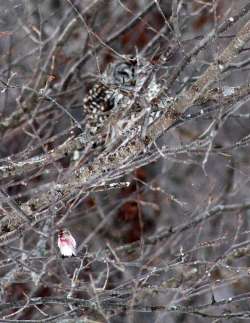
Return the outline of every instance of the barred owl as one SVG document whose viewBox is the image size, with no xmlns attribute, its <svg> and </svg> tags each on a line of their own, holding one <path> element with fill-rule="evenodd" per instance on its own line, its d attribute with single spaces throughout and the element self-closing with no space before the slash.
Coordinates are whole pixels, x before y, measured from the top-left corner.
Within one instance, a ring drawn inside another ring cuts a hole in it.
<svg viewBox="0 0 250 323">
<path fill-rule="evenodd" d="M 154 100 L 160 91 L 161 87 L 156 81 L 153 65 L 143 60 L 137 61 L 137 59 L 130 59 L 127 61 L 110 65 L 106 70 L 104 74 L 105 84 L 100 82 L 96 83 L 89 91 L 83 102 L 83 106 L 87 119 L 87 123 L 86 127 L 91 135 L 97 134 L 100 128 L 102 128 L 114 108 L 117 107 L 123 111 L 129 108 L 129 112 L 120 120 L 116 124 L 111 126 L 111 138 L 121 131 L 125 134 L 125 131 L 136 131 L 141 129 L 138 122 L 146 126 L 154 121 L 159 116 L 158 105 L 155 110 Z M 162 106 L 166 105 L 163 102 Z M 141 118 L 144 117 L 144 122 Z M 137 126 L 134 125 L 137 121 Z"/>
<path fill-rule="evenodd" d="M 109 66 L 106 72 L 106 77 L 107 81 L 106 84 L 99 82 L 95 83 L 86 96 L 83 101 L 83 109 L 86 114 L 87 118 L 87 126 L 89 130 L 92 135 L 96 134 L 103 125 L 108 118 L 112 109 L 114 108 L 115 104 L 115 98 L 120 91 L 127 91 L 135 86 L 136 82 L 136 75 L 135 71 L 136 65 L 135 61 L 131 60 L 131 62 L 122 62 Z"/>
</svg>

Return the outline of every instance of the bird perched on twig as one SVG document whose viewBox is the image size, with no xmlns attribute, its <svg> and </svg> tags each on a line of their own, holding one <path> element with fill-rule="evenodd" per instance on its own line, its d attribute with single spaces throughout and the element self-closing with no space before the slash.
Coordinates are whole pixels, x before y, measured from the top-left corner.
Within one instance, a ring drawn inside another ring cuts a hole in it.
<svg viewBox="0 0 250 323">
<path fill-rule="evenodd" d="M 74 238 L 68 229 L 60 229 L 58 235 L 58 245 L 60 252 L 63 257 L 67 257 L 76 256 L 76 242 Z"/>
<path fill-rule="evenodd" d="M 87 117 L 87 126 L 90 130 L 90 134 L 95 135 L 105 123 L 109 117 L 111 112 L 118 102 L 122 100 L 126 92 L 130 91 L 134 89 L 136 84 L 136 59 L 131 59 L 127 62 L 121 62 L 114 64 L 110 64 L 104 73 L 105 77 L 104 76 L 105 81 L 95 83 L 89 90 L 87 95 L 83 101 L 83 109 Z"/>
<path fill-rule="evenodd" d="M 105 149 L 111 143 L 116 141 L 116 139 L 122 136 L 127 139 L 133 137 L 136 133 L 141 135 L 142 139 L 145 137 L 147 127 L 151 124 L 163 113 L 167 111 L 174 98 L 161 94 L 162 87 L 161 83 L 157 81 L 156 75 L 159 67 L 140 57 L 127 57 L 126 60 L 108 65 L 102 76 L 102 81 L 97 81 L 88 92 L 83 101 L 83 108 L 86 119 L 86 133 L 92 136 L 96 138 L 92 148 Z"/>
</svg>

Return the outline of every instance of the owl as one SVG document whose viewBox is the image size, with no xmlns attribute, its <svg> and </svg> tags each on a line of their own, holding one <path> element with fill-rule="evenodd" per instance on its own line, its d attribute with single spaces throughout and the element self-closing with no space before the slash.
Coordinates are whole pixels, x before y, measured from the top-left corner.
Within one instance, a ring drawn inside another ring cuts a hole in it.
<svg viewBox="0 0 250 323">
<path fill-rule="evenodd" d="M 114 64 L 109 65 L 105 73 L 105 82 L 99 82 L 95 83 L 89 91 L 83 101 L 83 110 L 86 115 L 87 119 L 87 127 L 91 135 L 95 135 L 102 128 L 106 121 L 109 117 L 112 110 L 116 105 L 116 104 L 122 100 L 128 91 L 133 89 L 136 84 L 136 63 L 132 60 L 128 62 L 121 62 Z"/>
<path fill-rule="evenodd" d="M 122 133 L 126 135 L 140 131 L 141 127 L 137 125 L 140 123 L 146 126 L 154 121 L 159 115 L 158 111 L 155 111 L 155 104 L 153 104 L 154 99 L 160 91 L 161 87 L 156 81 L 154 73 L 152 73 L 154 66 L 145 60 L 133 58 L 130 58 L 124 61 L 109 65 L 103 75 L 104 82 L 98 82 L 94 84 L 85 97 L 83 103 L 83 108 L 86 115 L 86 127 L 91 135 L 96 135 L 105 124 L 114 108 L 122 112 L 126 110 L 121 119 L 115 121 L 115 124 L 109 125 L 109 138 L 113 138 Z"/>
</svg>

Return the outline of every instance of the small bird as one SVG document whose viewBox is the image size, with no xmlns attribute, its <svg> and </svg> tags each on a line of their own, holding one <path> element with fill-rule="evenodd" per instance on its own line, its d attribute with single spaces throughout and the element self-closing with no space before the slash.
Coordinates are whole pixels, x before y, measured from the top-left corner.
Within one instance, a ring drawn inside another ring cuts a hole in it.
<svg viewBox="0 0 250 323">
<path fill-rule="evenodd" d="M 76 242 L 74 238 L 68 229 L 60 229 L 58 235 L 58 246 L 63 257 L 67 257 L 76 256 Z"/>
</svg>

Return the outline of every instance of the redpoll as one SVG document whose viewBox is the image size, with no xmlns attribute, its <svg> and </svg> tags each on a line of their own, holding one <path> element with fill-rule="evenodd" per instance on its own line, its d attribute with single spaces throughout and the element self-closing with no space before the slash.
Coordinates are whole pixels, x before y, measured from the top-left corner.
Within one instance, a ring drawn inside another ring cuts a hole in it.
<svg viewBox="0 0 250 323">
<path fill-rule="evenodd" d="M 69 257 L 74 256 L 76 256 L 76 242 L 74 238 L 71 234 L 69 230 L 65 229 L 61 229 L 59 232 L 58 237 L 58 246 L 63 257 L 65 256 Z"/>
</svg>

